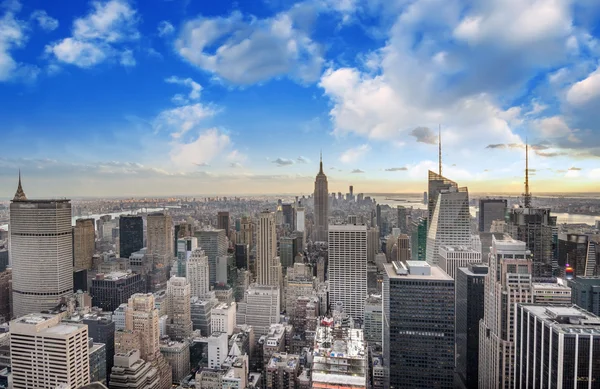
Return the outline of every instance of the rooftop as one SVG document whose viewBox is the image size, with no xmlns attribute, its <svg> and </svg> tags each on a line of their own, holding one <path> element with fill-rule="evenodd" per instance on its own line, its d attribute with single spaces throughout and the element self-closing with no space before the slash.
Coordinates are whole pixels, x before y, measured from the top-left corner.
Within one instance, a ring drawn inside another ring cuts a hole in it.
<svg viewBox="0 0 600 389">
<path fill-rule="evenodd" d="M 565 334 L 586 334 L 600 337 L 600 318 L 593 314 L 575 305 L 571 306 L 557 305 L 546 305 L 524 304 L 519 304 L 527 311 L 544 322 L 555 331 Z"/>
<path fill-rule="evenodd" d="M 345 335 L 341 339 L 334 336 L 338 329 L 326 326 L 318 326 L 316 332 L 315 337 L 314 356 L 319 356 L 342 357 L 352 359 L 366 359 L 366 347 L 362 330 L 358 329 L 347 329 Z"/>
<path fill-rule="evenodd" d="M 395 269 L 393 264 L 388 263 L 384 264 L 384 268 L 388 277 L 391 279 L 415 279 L 438 281 L 453 281 L 453 278 L 437 266 L 431 266 L 424 261 L 406 261 L 410 268 L 410 262 L 417 262 L 419 266 L 423 267 L 430 266 L 430 275 L 420 275 L 410 274 L 410 271 L 406 274 L 398 274 Z"/>
</svg>

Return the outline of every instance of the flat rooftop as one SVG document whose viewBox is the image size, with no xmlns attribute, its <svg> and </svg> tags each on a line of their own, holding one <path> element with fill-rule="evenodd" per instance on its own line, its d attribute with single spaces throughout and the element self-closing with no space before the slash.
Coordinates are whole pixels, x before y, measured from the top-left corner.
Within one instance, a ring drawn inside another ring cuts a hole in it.
<svg viewBox="0 0 600 389">
<path fill-rule="evenodd" d="M 416 279 L 425 280 L 453 281 L 455 280 L 445 272 L 438 266 L 430 266 L 431 270 L 431 275 L 411 275 L 413 274 L 401 275 L 397 274 L 392 264 L 384 263 L 384 269 L 386 273 L 390 279 L 407 279 L 418 280 Z M 413 262 L 417 262 L 422 263 L 418 266 L 424 266 L 421 264 L 425 261 L 407 261 L 407 263 Z"/>
<path fill-rule="evenodd" d="M 554 330 L 566 334 L 586 334 L 600 337 L 600 317 L 597 316 L 575 305 L 571 306 L 557 305 L 546 305 L 524 304 L 519 304 L 527 311 L 541 320 Z"/>
</svg>

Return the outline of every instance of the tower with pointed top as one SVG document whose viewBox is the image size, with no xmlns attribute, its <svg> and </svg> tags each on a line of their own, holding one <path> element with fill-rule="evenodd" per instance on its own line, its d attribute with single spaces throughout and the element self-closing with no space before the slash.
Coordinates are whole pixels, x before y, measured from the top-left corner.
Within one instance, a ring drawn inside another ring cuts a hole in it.
<svg viewBox="0 0 600 389">
<path fill-rule="evenodd" d="M 314 226 L 313 241 L 327 242 L 328 238 L 328 220 L 329 208 L 328 185 L 327 177 L 323 171 L 323 166 L 322 155 L 321 153 L 320 162 L 320 169 L 315 180 L 314 197 L 313 195 L 314 203 Z"/>
<path fill-rule="evenodd" d="M 23 191 L 20 174 L 17 191 L 10 205 L 10 228 L 12 272 L 13 280 L 13 298 L 14 316 L 19 317 L 29 314 L 51 309 L 57 306 L 61 298 L 70 296 L 73 291 L 73 262 L 71 214 L 71 205 L 70 200 L 29 200 Z"/>
</svg>

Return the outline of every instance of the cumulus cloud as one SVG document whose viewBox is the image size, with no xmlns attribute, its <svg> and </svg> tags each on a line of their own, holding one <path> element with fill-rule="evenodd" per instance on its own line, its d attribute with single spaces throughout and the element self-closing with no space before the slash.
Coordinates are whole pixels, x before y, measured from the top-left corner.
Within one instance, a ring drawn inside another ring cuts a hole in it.
<svg viewBox="0 0 600 389">
<path fill-rule="evenodd" d="M 360 169 L 355 169 L 350 172 L 353 174 L 359 174 L 364 173 L 366 172 Z"/>
<path fill-rule="evenodd" d="M 567 101 L 571 104 L 577 106 L 585 105 L 592 101 L 596 100 L 600 98 L 600 65 L 595 71 L 590 74 L 584 79 L 572 85 L 568 90 L 566 96 Z"/>
<path fill-rule="evenodd" d="M 171 161 L 178 167 L 183 169 L 192 167 L 199 164 L 210 163 L 216 157 L 221 155 L 226 149 L 230 147 L 232 143 L 229 136 L 216 128 L 213 128 L 200 132 L 196 138 L 189 142 L 175 142 L 170 153 Z"/>
<path fill-rule="evenodd" d="M 175 30 L 174 26 L 168 21 L 162 21 L 157 25 L 158 35 L 162 37 L 164 36 L 171 35 Z"/>
<path fill-rule="evenodd" d="M 344 163 L 352 163 L 357 161 L 363 157 L 367 153 L 372 149 L 368 144 L 364 144 L 357 147 L 348 149 L 341 154 L 339 160 Z"/>
<path fill-rule="evenodd" d="M 39 69 L 35 66 L 17 62 L 13 57 L 12 53 L 15 49 L 22 48 L 27 41 L 28 23 L 17 18 L 16 13 L 20 10 L 21 6 L 17 0 L 13 2 L 5 2 L 0 4 L 0 12 L 5 11 L 0 18 L 0 82 L 7 81 L 12 81 L 20 79 L 26 81 L 30 81 L 35 79 L 39 73 Z"/>
<path fill-rule="evenodd" d="M 185 23 L 175 44 L 177 52 L 185 59 L 198 67 L 234 84 L 246 85 L 264 81 L 276 77 L 289 76 L 304 83 L 318 80 L 324 60 L 321 54 L 321 47 L 304 31 L 297 27 L 293 12 L 282 12 L 270 18 L 260 19 L 253 17 L 247 17 L 236 11 L 226 17 L 199 17 Z"/>
<path fill-rule="evenodd" d="M 271 162 L 279 167 L 287 166 L 295 164 L 294 163 L 294 161 L 290 159 L 282 158 L 278 158 L 274 160 Z"/>
<path fill-rule="evenodd" d="M 190 92 L 188 96 L 189 100 L 197 100 L 200 98 L 200 94 L 202 89 L 202 86 L 190 78 L 185 78 L 185 79 L 174 76 L 172 76 L 164 80 L 168 83 L 182 85 L 190 88 Z M 179 100 L 185 102 L 185 99 L 180 98 Z"/>
<path fill-rule="evenodd" d="M 84 68 L 91 67 L 110 59 L 120 59 L 120 63 L 124 66 L 134 66 L 135 62 L 131 50 L 121 46 L 125 43 L 135 41 L 140 37 L 137 27 L 139 19 L 137 12 L 126 0 L 111 0 L 107 1 L 92 1 L 92 8 L 86 16 L 74 20 L 72 30 L 72 36 L 50 44 L 45 47 L 45 52 L 50 55 L 58 61 Z"/>
<path fill-rule="evenodd" d="M 48 15 L 46 11 L 42 10 L 36 10 L 31 14 L 30 18 L 36 21 L 41 28 L 46 31 L 52 31 L 58 28 L 59 24 L 58 20 L 53 18 Z"/>
<path fill-rule="evenodd" d="M 296 160 L 297 164 L 298 163 L 306 164 L 312 162 L 308 158 L 303 156 L 299 156 Z"/>
<path fill-rule="evenodd" d="M 171 109 L 163 110 L 154 120 L 153 125 L 156 131 L 168 131 L 173 138 L 178 138 L 195 128 L 204 120 L 212 116 L 216 113 L 215 109 L 206 106 L 200 103 L 196 103 Z"/>
<path fill-rule="evenodd" d="M 385 171 L 388 172 L 406 171 L 409 169 L 406 167 L 394 167 L 392 168 L 386 168 Z"/>
<path fill-rule="evenodd" d="M 417 127 L 410 132 L 411 136 L 415 137 L 417 142 L 429 144 L 437 144 L 439 138 L 427 127 Z"/>
</svg>

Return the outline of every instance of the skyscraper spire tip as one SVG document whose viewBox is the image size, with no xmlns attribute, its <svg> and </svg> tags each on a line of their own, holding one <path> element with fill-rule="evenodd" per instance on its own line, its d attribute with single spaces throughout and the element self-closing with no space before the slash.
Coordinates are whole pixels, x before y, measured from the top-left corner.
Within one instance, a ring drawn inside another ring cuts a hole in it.
<svg viewBox="0 0 600 389">
<path fill-rule="evenodd" d="M 13 201 L 25 201 L 28 199 L 27 198 L 22 188 L 21 177 L 21 172 L 19 168 L 18 179 L 18 186 L 17 190 L 13 199 Z"/>
</svg>

